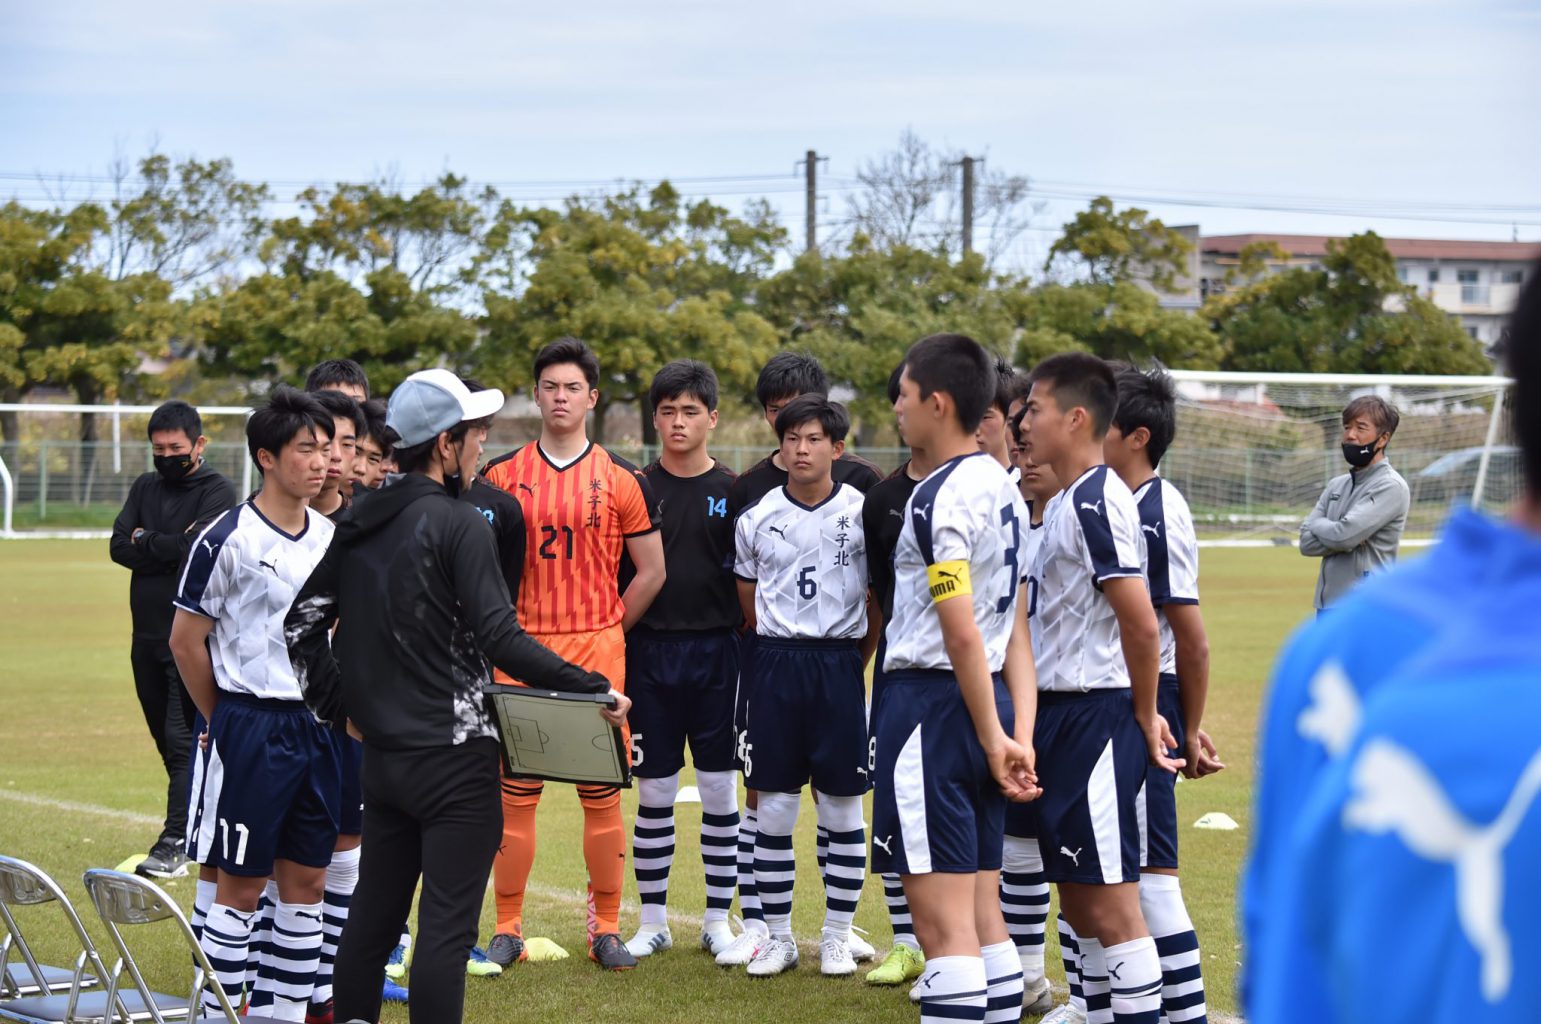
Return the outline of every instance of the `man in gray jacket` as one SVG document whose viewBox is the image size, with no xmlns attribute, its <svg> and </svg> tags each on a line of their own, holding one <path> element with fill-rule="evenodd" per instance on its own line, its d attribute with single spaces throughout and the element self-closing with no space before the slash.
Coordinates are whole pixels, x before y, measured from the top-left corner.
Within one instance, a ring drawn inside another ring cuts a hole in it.
<svg viewBox="0 0 1541 1024">
<path fill-rule="evenodd" d="M 1400 416 L 1391 404 L 1374 395 L 1355 398 L 1343 411 L 1342 451 L 1352 470 L 1332 480 L 1300 528 L 1299 548 L 1302 555 L 1323 559 L 1313 603 L 1318 612 L 1347 592 L 1359 580 L 1396 559 L 1410 504 L 1409 487 L 1386 460 L 1385 451 L 1398 425 Z"/>
</svg>

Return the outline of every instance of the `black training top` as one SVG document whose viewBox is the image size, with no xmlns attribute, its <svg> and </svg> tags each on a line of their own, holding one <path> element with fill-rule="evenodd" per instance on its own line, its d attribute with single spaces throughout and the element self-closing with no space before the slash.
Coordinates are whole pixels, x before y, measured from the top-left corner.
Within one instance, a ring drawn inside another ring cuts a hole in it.
<svg viewBox="0 0 1541 1024">
<path fill-rule="evenodd" d="M 511 494 L 477 476 L 472 480 L 470 486 L 462 490 L 460 498 L 477 508 L 493 529 L 496 541 L 500 566 L 511 596 L 517 604 L 525 554 L 526 538 L 525 521 L 521 505 Z"/>
<path fill-rule="evenodd" d="M 642 628 L 670 632 L 734 629 L 741 625 L 742 615 L 732 571 L 734 555 L 734 530 L 727 497 L 736 475 L 718 461 L 704 474 L 689 478 L 673 476 L 657 460 L 642 470 L 660 507 L 667 580 L 637 625 Z M 629 557 L 623 559 L 620 582 L 622 592 L 636 573 Z"/>
<path fill-rule="evenodd" d="M 109 548 L 112 560 L 132 570 L 129 592 L 134 636 L 138 638 L 168 640 L 174 614 L 173 603 L 181 567 L 198 534 L 210 523 L 238 503 L 234 484 L 205 463 L 180 481 L 168 482 L 156 471 L 141 474 L 134 482 L 113 527 Z M 145 529 L 136 543 L 130 539 L 135 528 Z"/>
<path fill-rule="evenodd" d="M 919 482 L 908 475 L 908 460 L 893 474 L 877 484 L 866 494 L 862 515 L 871 585 L 886 623 L 892 618 L 895 582 L 894 557 L 900 533 L 904 524 L 904 508 Z"/>
</svg>

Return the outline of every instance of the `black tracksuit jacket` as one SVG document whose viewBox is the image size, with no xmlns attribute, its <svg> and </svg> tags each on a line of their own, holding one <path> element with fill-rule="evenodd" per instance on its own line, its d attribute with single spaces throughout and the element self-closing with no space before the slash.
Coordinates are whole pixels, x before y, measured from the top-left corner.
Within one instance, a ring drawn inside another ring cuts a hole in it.
<svg viewBox="0 0 1541 1024">
<path fill-rule="evenodd" d="M 403 750 L 451 746 L 496 734 L 484 705 L 483 692 L 491 681 L 488 660 L 511 676 L 551 690 L 603 694 L 611 686 L 604 676 L 568 663 L 522 631 L 500 566 L 492 529 L 475 506 L 452 498 L 443 486 L 423 474 L 411 473 L 391 478 L 381 488 L 357 498 L 336 529 L 328 551 L 294 601 L 285 622 L 286 640 L 307 705 L 325 722 L 353 721 L 371 748 Z"/>
</svg>

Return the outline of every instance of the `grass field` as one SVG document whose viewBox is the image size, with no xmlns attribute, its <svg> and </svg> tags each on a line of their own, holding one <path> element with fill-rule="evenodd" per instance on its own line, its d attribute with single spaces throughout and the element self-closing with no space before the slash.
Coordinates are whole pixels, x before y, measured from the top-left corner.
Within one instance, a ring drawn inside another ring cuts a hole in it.
<svg viewBox="0 0 1541 1024">
<path fill-rule="evenodd" d="M 104 930 L 92 926 L 80 878 L 84 868 L 113 865 L 148 848 L 158 831 L 165 782 L 138 708 L 129 671 L 128 573 L 108 560 L 105 541 L 17 541 L 0 543 L 0 651 L 3 655 L 5 713 L 0 720 L 0 853 L 33 861 L 60 881 L 105 947 Z M 495 980 L 468 979 L 467 1021 L 489 1022 L 510 1016 L 603 1024 L 619 1021 L 763 1021 L 772 1015 L 783 1024 L 915 1020 L 916 1013 L 902 991 L 818 976 L 816 951 L 806 944 L 804 967 L 788 976 L 758 982 L 717 968 L 694 944 L 703 894 L 696 833 L 700 805 L 682 805 L 677 815 L 678 847 L 670 892 L 676 948 L 623 975 L 603 974 L 583 957 L 581 814 L 574 794 L 552 784 L 540 812 L 540 848 L 526 911 L 526 934 L 551 937 L 575 954 L 562 963 L 522 965 Z M 1213 652 L 1211 699 L 1205 723 L 1230 768 L 1219 776 L 1178 786 L 1185 895 L 1202 943 L 1211 1010 L 1233 1015 L 1239 950 L 1235 925 L 1235 880 L 1247 841 L 1257 708 L 1268 669 L 1285 635 L 1308 615 L 1315 564 L 1290 548 L 1206 550 L 1203 555 L 1204 606 Z M 795 926 L 800 938 L 816 941 L 823 903 L 813 852 L 812 806 L 806 800 L 800 826 Z M 148 978 L 167 992 L 186 991 L 186 960 L 168 929 L 154 928 L 144 936 Z M 70 962 L 63 920 L 46 908 L 30 908 L 19 923 L 33 926 L 50 963 Z M 856 920 L 882 952 L 890 939 L 879 882 L 870 878 Z M 1236 832 L 1198 831 L 1188 827 L 1207 811 L 1223 811 L 1242 825 Z M 186 907 L 192 901 L 192 881 L 179 879 L 167 887 Z M 629 880 L 623 932 L 636 924 L 635 894 Z M 383 1020 L 406 1022 L 405 1007 L 389 1007 Z M 492 923 L 490 892 L 483 914 L 483 936 Z M 1050 924 L 1052 976 L 1060 983 Z M 627 793 L 627 823 L 636 802 Z"/>
</svg>

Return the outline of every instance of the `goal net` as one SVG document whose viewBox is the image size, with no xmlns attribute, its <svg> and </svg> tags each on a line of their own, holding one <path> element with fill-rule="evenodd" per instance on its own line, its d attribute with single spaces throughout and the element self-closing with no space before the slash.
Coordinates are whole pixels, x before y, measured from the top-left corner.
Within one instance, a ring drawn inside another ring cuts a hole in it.
<svg viewBox="0 0 1541 1024">
<path fill-rule="evenodd" d="M 1349 470 L 1341 452 L 1341 411 L 1354 398 L 1373 393 L 1397 408 L 1401 422 L 1387 450 L 1388 460 L 1410 485 L 1411 505 L 1405 536 L 1412 541 L 1428 538 L 1455 503 L 1499 510 L 1519 495 L 1522 485 L 1519 454 L 1504 410 L 1508 381 L 1499 377 L 1253 374 L 1173 370 L 1180 396 L 1177 436 L 1160 469 L 1184 493 L 1192 507 L 1200 538 L 1212 542 L 1283 544 L 1297 536 L 1299 523 L 1312 509 L 1329 480 Z"/>
</svg>

